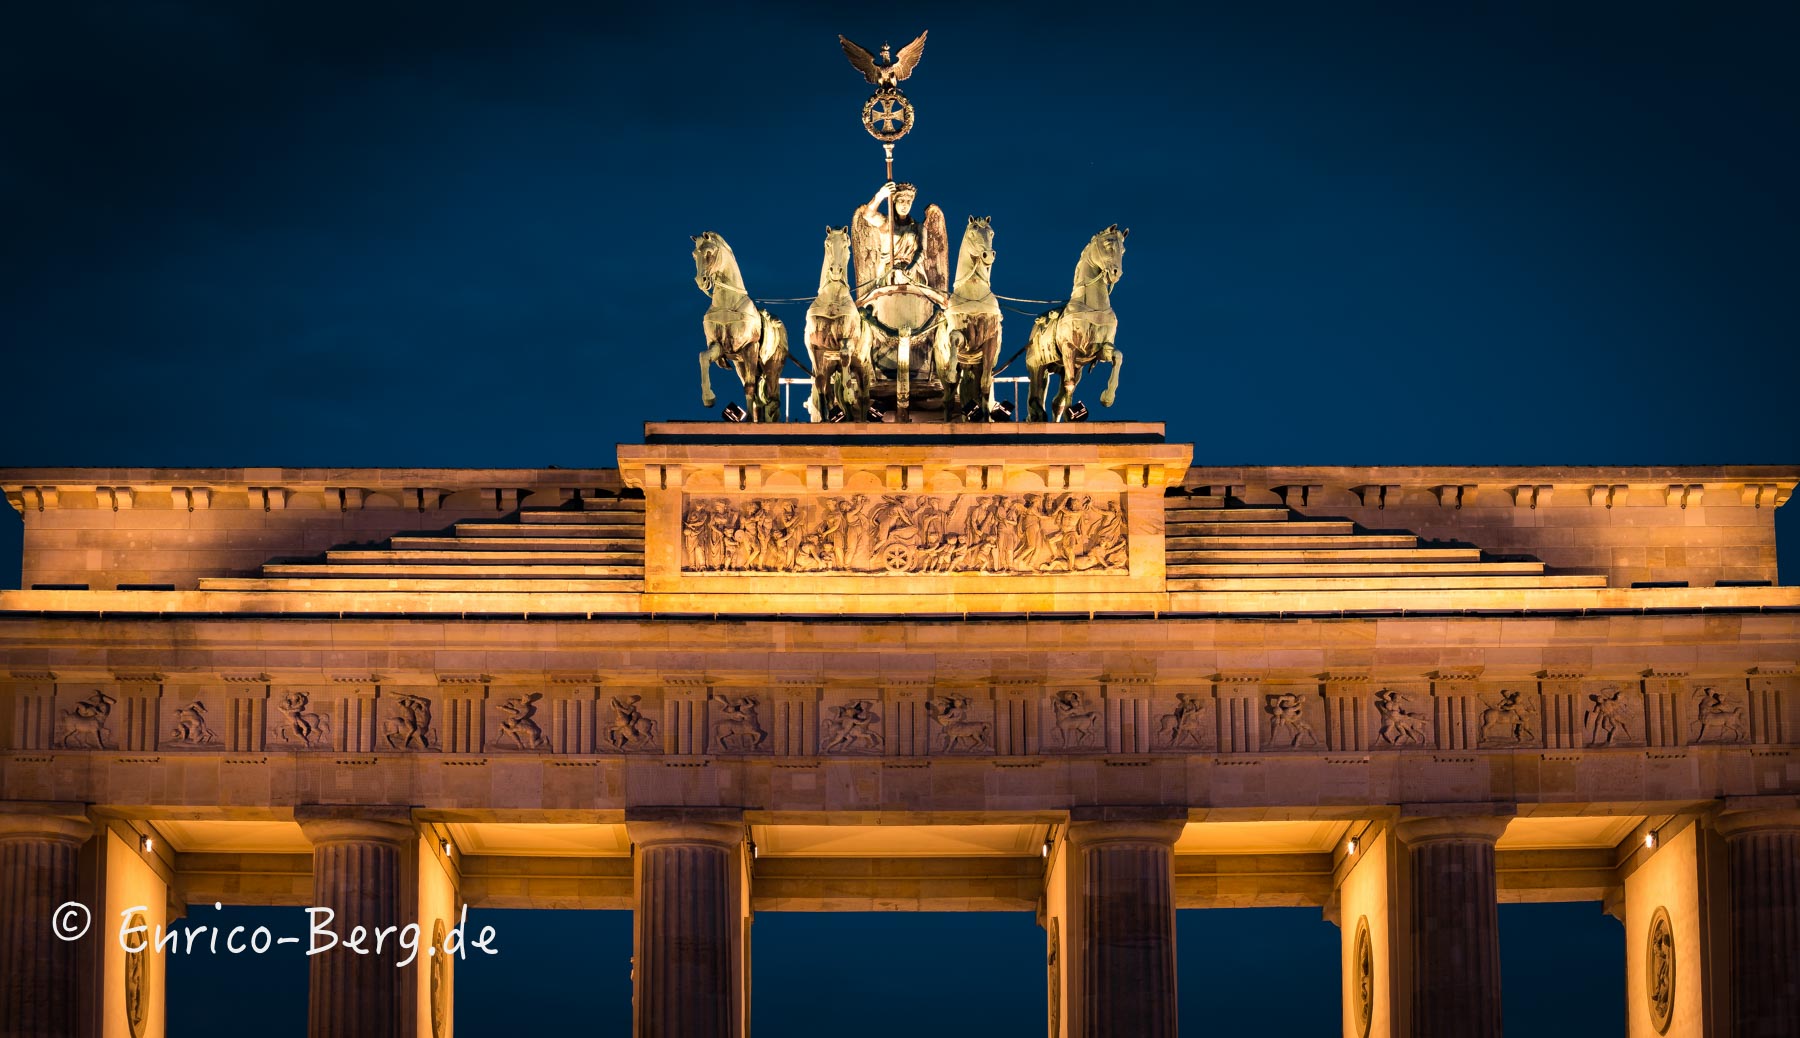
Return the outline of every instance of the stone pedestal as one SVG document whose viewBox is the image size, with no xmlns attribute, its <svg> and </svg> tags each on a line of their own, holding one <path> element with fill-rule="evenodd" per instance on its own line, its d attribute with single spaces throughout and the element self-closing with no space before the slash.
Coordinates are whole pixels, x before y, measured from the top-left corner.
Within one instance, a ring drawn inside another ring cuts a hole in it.
<svg viewBox="0 0 1800 1038">
<path fill-rule="evenodd" d="M 1407 888 L 1412 999 L 1409 1033 L 1416 1038 L 1498 1038 L 1501 1034 L 1501 996 L 1494 843 L 1504 831 L 1508 819 L 1488 816 L 1404 818 L 1395 829 L 1409 853 Z"/>
<path fill-rule="evenodd" d="M 1066 1032 L 1072 1038 L 1098 1038 L 1109 1035 L 1174 1038 L 1178 1031 L 1175 962 L 1173 847 L 1183 828 L 1181 820 L 1161 818 L 1101 818 L 1086 820 L 1072 820 L 1067 831 L 1067 967 Z"/>
<path fill-rule="evenodd" d="M 627 830 L 634 847 L 634 1035 L 638 1038 L 736 1038 L 747 1033 L 746 957 L 744 943 L 747 894 L 743 864 L 744 827 L 721 811 L 648 812 L 640 819 L 628 814 Z"/>
<path fill-rule="evenodd" d="M 93 835 L 93 826 L 80 814 L 0 811 L 0 1033 L 10 1038 L 72 1038 L 77 1028 L 77 994 L 79 990 L 78 943 L 57 938 L 58 926 L 69 932 L 78 931 L 85 916 L 60 914 L 57 907 L 78 899 L 77 859 L 81 846 Z M 95 918 L 94 927 L 81 941 L 100 941 L 108 927 L 106 920 Z"/>
<path fill-rule="evenodd" d="M 1726 841 L 1730 889 L 1729 903 L 1734 1031 L 1736 1038 L 1790 1038 L 1800 1031 L 1800 809 L 1730 811 L 1717 816 L 1716 827 Z"/>
<path fill-rule="evenodd" d="M 372 953 L 376 928 L 403 926 L 412 921 L 406 908 L 406 881 L 411 872 L 407 858 L 416 852 L 417 837 L 406 809 L 308 807 L 296 810 L 296 820 L 313 845 L 314 905 L 329 908 L 336 914 L 328 926 L 343 939 L 356 927 L 363 927 L 369 935 L 362 943 L 372 954 L 360 955 L 340 944 L 310 958 L 309 1034 L 314 1038 L 411 1038 L 415 1013 L 417 965 L 397 969 L 396 963 L 407 954 L 399 948 L 397 932 L 389 935 L 380 954 Z"/>
</svg>

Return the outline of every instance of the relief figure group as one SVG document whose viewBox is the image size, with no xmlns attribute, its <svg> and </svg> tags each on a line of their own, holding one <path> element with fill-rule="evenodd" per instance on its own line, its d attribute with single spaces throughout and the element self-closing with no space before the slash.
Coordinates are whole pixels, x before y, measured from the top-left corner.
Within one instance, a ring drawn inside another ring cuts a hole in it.
<svg viewBox="0 0 1800 1038">
<path fill-rule="evenodd" d="M 825 498 L 814 504 L 791 498 L 691 498 L 686 502 L 682 522 L 682 567 L 689 572 L 754 573 L 970 573 L 1003 574 L 1116 571 L 1128 566 L 1127 529 L 1121 502 L 1072 493 L 1005 495 L 856 495 Z"/>
</svg>

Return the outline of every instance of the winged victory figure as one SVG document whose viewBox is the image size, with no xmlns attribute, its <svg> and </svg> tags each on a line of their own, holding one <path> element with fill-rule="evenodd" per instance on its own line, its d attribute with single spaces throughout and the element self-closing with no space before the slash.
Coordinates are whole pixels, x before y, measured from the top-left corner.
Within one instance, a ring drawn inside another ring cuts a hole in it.
<svg viewBox="0 0 1800 1038">
<path fill-rule="evenodd" d="M 927 34 L 922 32 L 914 41 L 902 48 L 897 56 L 891 56 L 889 46 L 884 43 L 879 57 L 839 34 L 840 44 L 853 66 L 863 73 L 870 84 L 885 88 L 892 88 L 910 76 L 921 57 Z"/>
</svg>

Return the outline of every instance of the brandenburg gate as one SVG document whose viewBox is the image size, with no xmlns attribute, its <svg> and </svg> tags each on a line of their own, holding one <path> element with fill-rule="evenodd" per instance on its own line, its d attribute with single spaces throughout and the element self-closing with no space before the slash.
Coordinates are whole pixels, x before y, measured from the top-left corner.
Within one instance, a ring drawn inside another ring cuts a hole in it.
<svg viewBox="0 0 1800 1038">
<path fill-rule="evenodd" d="M 1341 929 L 1342 1034 L 1349 1038 L 1484 1038 L 1501 1034 L 1498 902 L 1595 900 L 1623 921 L 1629 1035 L 1770 1038 L 1800 1034 L 1800 588 L 1776 586 L 1775 514 L 1800 480 L 1800 467 L 1214 467 L 1152 423 L 1086 421 L 1074 384 L 1093 363 L 1112 368 L 1100 405 L 1113 402 L 1121 360 L 1108 292 L 1121 278 L 1126 230 L 1107 226 L 1081 250 L 1068 300 L 1014 331 L 1031 377 L 1027 421 L 1003 420 L 992 222 L 970 216 L 952 272 L 943 214 L 891 175 L 891 146 L 914 117 L 899 88 L 924 38 L 891 56 L 844 45 L 876 89 L 864 116 L 890 157 L 889 180 L 826 240 L 819 295 L 794 333 L 750 298 L 722 236 L 694 237 L 695 283 L 709 298 L 701 364 L 733 367 L 745 389 L 728 422 L 653 423 L 599 469 L 6 469 L 0 486 L 24 522 L 23 585 L 0 600 L 0 1036 L 165 1036 L 164 957 L 115 938 L 178 925 L 188 904 L 310 906 L 390 941 L 377 955 L 337 947 L 310 958 L 309 1032 L 317 1038 L 450 1036 L 458 959 L 439 953 L 396 968 L 394 935 L 409 926 L 440 949 L 466 906 L 634 912 L 634 1033 L 642 1038 L 736 1038 L 749 1032 L 749 939 L 758 911 L 1019 911 L 1041 922 L 1051 1038 L 1176 1035 L 1176 909 L 1314 905 Z M 784 421 L 780 377 L 790 346 L 810 359 L 807 421 Z"/>
</svg>

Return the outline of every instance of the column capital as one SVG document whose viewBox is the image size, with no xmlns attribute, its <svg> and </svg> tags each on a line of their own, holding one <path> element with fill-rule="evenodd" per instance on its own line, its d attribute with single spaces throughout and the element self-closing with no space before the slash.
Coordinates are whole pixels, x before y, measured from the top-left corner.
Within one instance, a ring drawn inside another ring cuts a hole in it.
<svg viewBox="0 0 1800 1038">
<path fill-rule="evenodd" d="M 737 808 L 689 807 L 643 807 L 626 809 L 626 825 L 628 837 L 639 848 L 663 844 L 706 844 L 734 849 L 746 839 L 742 810 Z"/>
<path fill-rule="evenodd" d="M 1445 841 L 1477 841 L 1493 844 L 1504 832 L 1511 817 L 1488 814 L 1469 814 L 1401 818 L 1395 825 L 1395 834 L 1408 847 L 1426 843 Z"/>
<path fill-rule="evenodd" d="M 1113 842 L 1153 843 L 1171 847 L 1180 836 L 1186 822 L 1186 811 L 1160 807 L 1126 806 L 1073 808 L 1065 835 L 1071 843 L 1082 845 Z"/>
<path fill-rule="evenodd" d="M 1713 823 L 1716 830 L 1728 840 L 1751 833 L 1768 832 L 1800 833 L 1800 805 L 1791 804 L 1774 806 L 1739 807 L 1729 806 L 1714 816 Z"/>
<path fill-rule="evenodd" d="M 417 839 L 417 830 L 412 820 L 410 807 L 334 805 L 302 805 L 294 809 L 294 818 L 309 841 L 316 847 L 324 844 L 350 842 L 371 842 L 405 845 Z"/>
<path fill-rule="evenodd" d="M 94 824 L 88 819 L 84 804 L 52 802 L 20 802 L 0 805 L 0 840 L 13 839 L 47 839 L 79 846 L 91 838 L 96 830 Z"/>
</svg>

